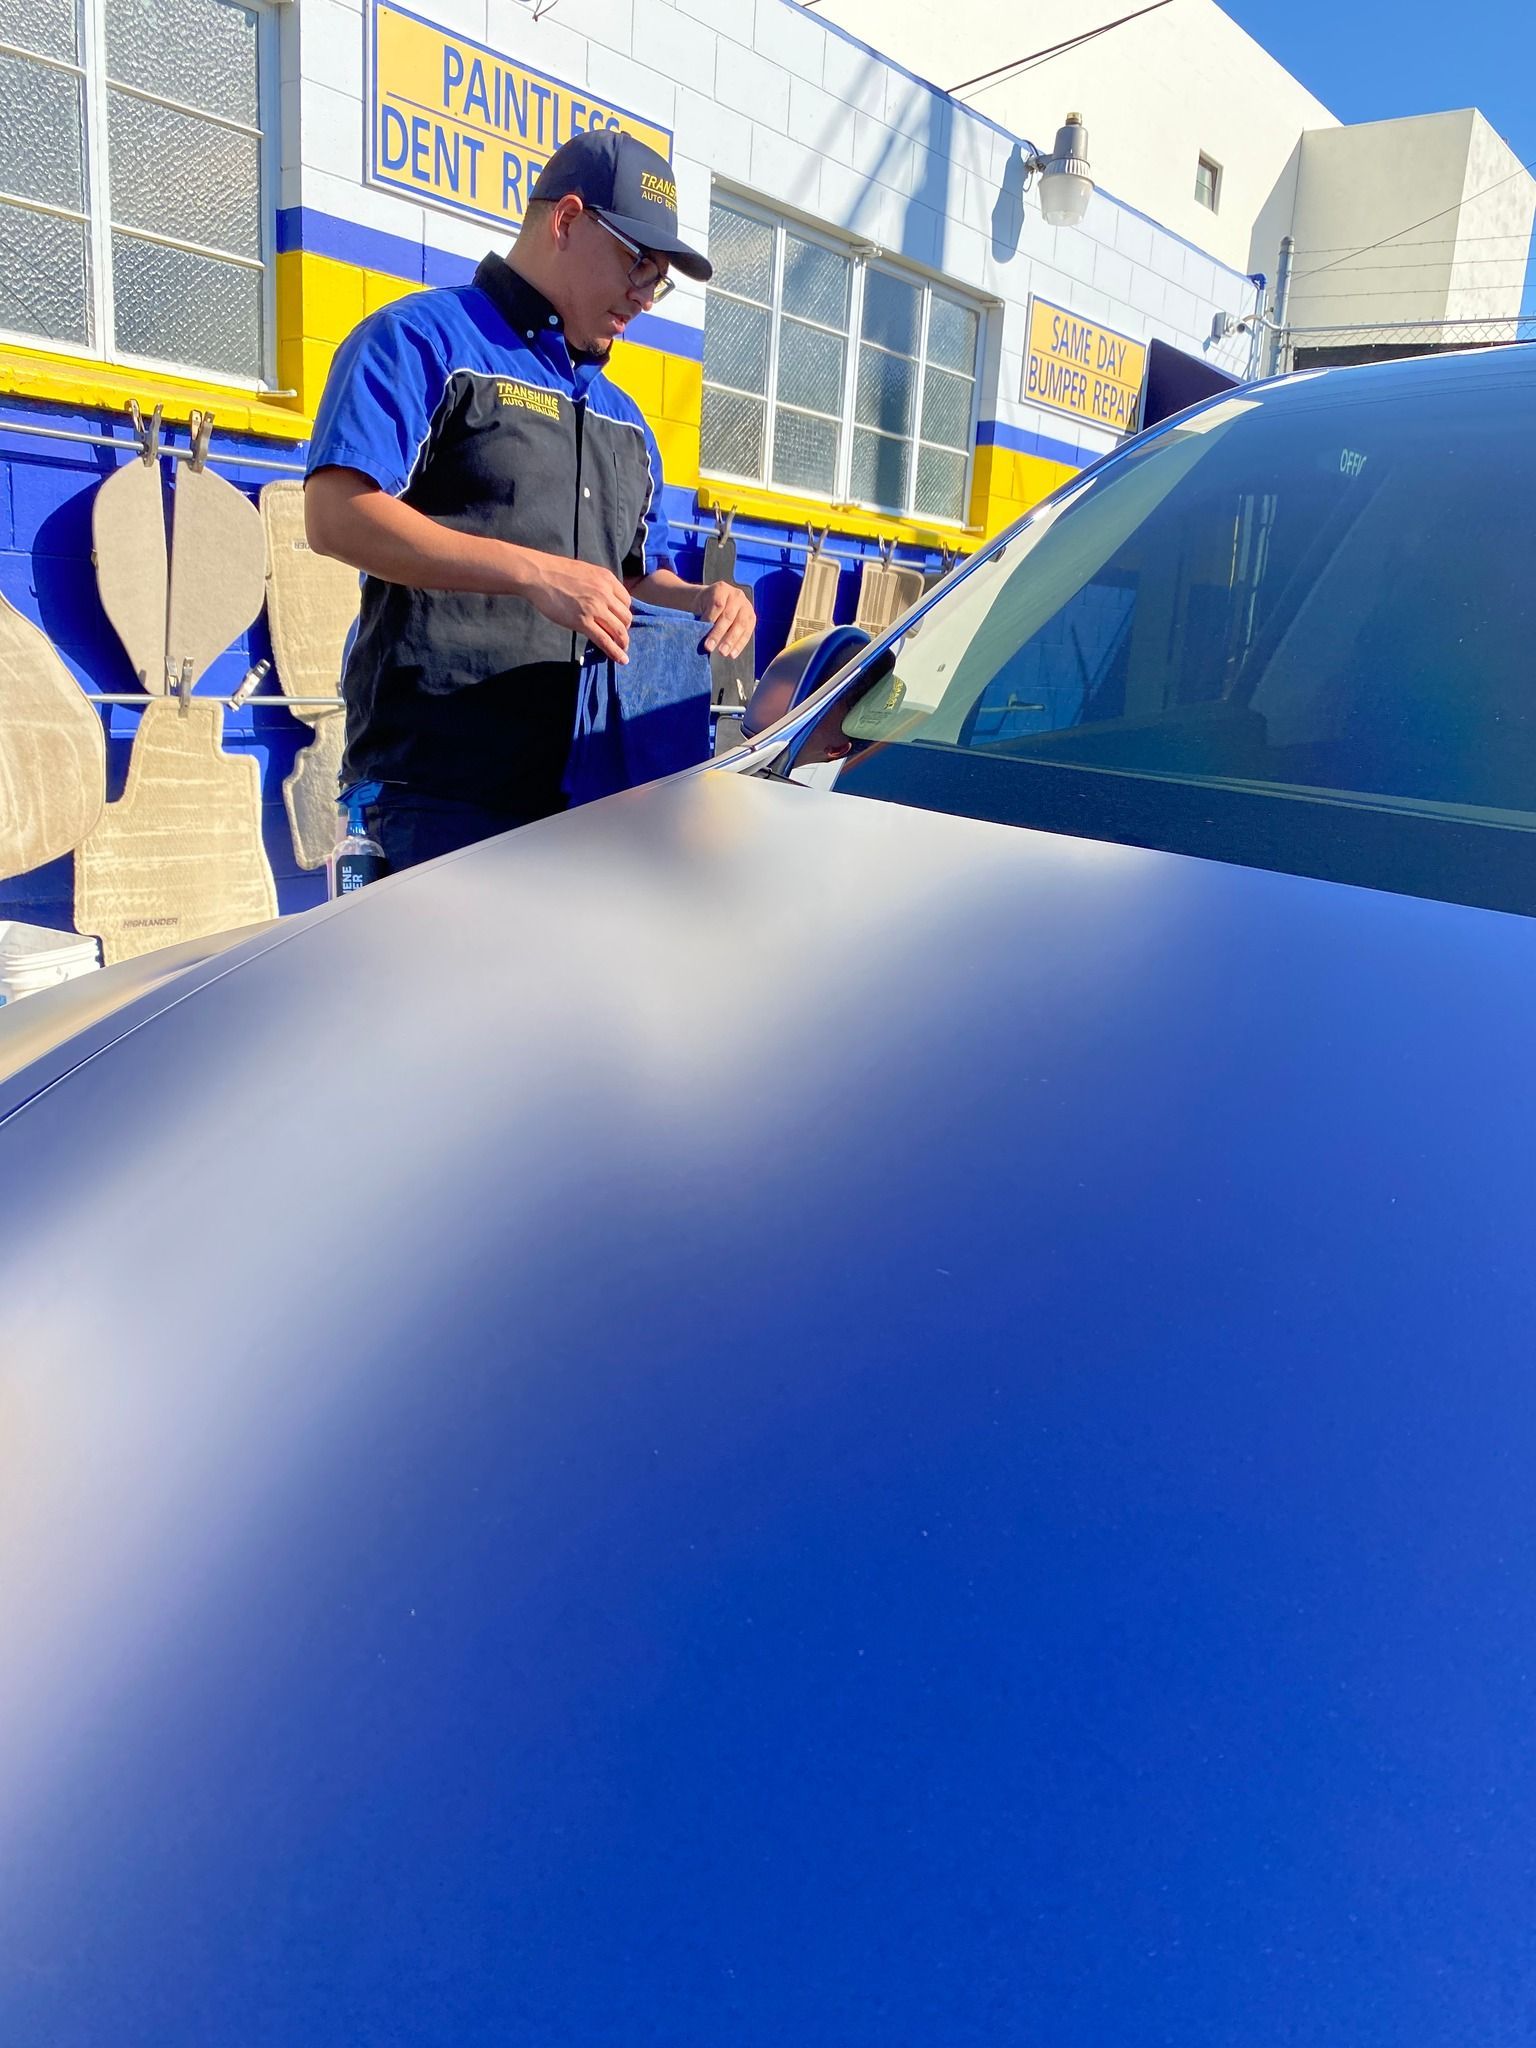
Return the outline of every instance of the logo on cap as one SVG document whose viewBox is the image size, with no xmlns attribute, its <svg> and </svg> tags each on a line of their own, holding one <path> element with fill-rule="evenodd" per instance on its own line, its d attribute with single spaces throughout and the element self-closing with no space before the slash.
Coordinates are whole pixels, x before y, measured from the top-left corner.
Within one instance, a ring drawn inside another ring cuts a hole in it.
<svg viewBox="0 0 1536 2048">
<path fill-rule="evenodd" d="M 641 197 L 645 200 L 661 204 L 675 213 L 677 202 L 677 193 L 675 183 L 652 172 L 642 171 L 640 178 Z"/>
</svg>

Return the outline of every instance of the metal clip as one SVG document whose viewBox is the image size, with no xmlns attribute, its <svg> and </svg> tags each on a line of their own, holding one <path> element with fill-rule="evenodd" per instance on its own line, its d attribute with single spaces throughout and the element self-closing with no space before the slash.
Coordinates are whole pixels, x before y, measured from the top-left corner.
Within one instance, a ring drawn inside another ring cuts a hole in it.
<svg viewBox="0 0 1536 2048">
<path fill-rule="evenodd" d="M 877 540 L 877 546 L 880 563 L 884 567 L 890 567 L 893 560 L 895 541 L 888 538 Z"/>
<path fill-rule="evenodd" d="M 811 559 L 816 560 L 820 558 L 825 548 L 829 533 L 829 528 L 823 527 L 819 529 L 807 524 L 806 531 L 811 543 Z"/>
<path fill-rule="evenodd" d="M 716 537 L 722 544 L 730 538 L 737 509 L 734 505 L 727 509 L 717 505 L 714 509 L 714 516 L 716 531 Z"/>
<path fill-rule="evenodd" d="M 178 715 L 183 718 L 188 716 L 192 692 L 192 681 L 193 659 L 189 656 L 183 660 L 179 678 L 174 685 L 178 702 Z"/>
<path fill-rule="evenodd" d="M 214 421 L 213 411 L 193 410 L 190 416 L 189 428 L 191 439 L 191 466 L 194 471 L 200 471 L 204 468 L 209 450 L 209 442 Z"/>
<path fill-rule="evenodd" d="M 153 466 L 159 457 L 163 408 L 162 403 L 156 403 L 149 421 L 145 423 L 137 400 L 130 400 L 127 408 L 139 446 L 140 457 L 147 466 Z"/>
</svg>

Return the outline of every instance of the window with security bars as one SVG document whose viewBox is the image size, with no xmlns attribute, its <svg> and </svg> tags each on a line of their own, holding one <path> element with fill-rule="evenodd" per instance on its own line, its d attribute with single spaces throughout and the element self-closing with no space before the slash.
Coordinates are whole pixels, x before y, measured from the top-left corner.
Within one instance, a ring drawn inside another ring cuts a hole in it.
<svg viewBox="0 0 1536 2048">
<path fill-rule="evenodd" d="M 959 523 L 966 515 L 975 411 L 979 317 L 975 308 L 878 258 L 870 258 L 731 200 L 712 205 L 709 252 L 715 271 L 707 294 L 701 465 L 707 474 L 881 511 Z"/>
<path fill-rule="evenodd" d="M 13 337 L 111 358 L 140 359 L 257 382 L 266 374 L 267 233 L 262 110 L 270 20 L 265 9 L 219 0 L 0 0 L 0 288 L 0 330 Z"/>
</svg>

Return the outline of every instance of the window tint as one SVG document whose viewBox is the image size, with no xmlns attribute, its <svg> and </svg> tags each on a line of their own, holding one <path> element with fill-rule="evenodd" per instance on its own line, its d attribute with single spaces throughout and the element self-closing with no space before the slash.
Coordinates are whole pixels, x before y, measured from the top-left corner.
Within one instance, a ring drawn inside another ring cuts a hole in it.
<svg viewBox="0 0 1536 2048">
<path fill-rule="evenodd" d="M 1502 368 L 1451 365 L 1407 383 L 1390 371 L 1347 374 L 1217 405 L 1129 449 L 1003 546 L 907 632 L 879 689 L 839 708 L 830 757 L 842 756 L 839 788 L 1109 837 L 1522 908 L 1536 908 L 1536 590 L 1528 566 L 1536 498 L 1527 457 L 1536 420 L 1536 359 Z M 1423 846 L 1437 833 L 1445 864 L 1426 888 Z M 1505 880 L 1490 886 L 1470 875 L 1475 870 L 1502 860 Z"/>
</svg>

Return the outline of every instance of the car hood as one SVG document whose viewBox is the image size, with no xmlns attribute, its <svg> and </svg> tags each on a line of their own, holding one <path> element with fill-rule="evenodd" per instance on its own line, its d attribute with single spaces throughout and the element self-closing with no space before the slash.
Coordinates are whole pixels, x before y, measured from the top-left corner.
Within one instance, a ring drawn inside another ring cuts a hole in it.
<svg viewBox="0 0 1536 2048">
<path fill-rule="evenodd" d="M 1536 927 L 1514 918 L 965 821 L 711 772 L 617 799 L 396 878 L 121 1011 L 74 1062 L 19 1076 L 0 1142 L 0 1631 L 0 2037 L 59 2043 L 808 2043 L 1456 2041 L 1499 2038 L 1528 1988 L 1535 1799 L 1530 1030 Z"/>
</svg>

